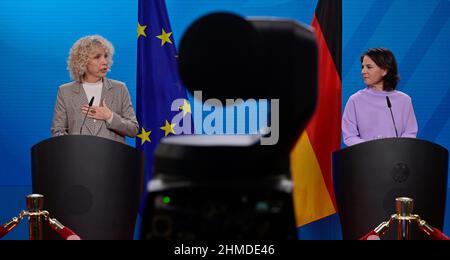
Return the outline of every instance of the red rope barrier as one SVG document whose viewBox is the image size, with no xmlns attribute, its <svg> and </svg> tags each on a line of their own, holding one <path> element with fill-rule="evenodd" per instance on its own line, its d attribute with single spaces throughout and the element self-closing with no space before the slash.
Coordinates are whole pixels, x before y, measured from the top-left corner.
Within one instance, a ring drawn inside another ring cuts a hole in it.
<svg viewBox="0 0 450 260">
<path fill-rule="evenodd" d="M 423 220 L 418 219 L 418 225 L 421 231 L 422 231 L 429 236 L 433 240 L 450 240 L 450 238 L 447 236 L 442 232 L 436 228 L 433 227 L 425 221 Z"/>
<path fill-rule="evenodd" d="M 70 229 L 66 227 L 64 227 L 60 233 L 60 234 L 64 239 L 69 240 L 81 240 L 81 238 L 74 232 Z"/>
<path fill-rule="evenodd" d="M 82 240 L 77 234 L 67 227 L 66 227 L 56 220 L 49 217 L 49 211 L 42 210 L 43 200 L 43 195 L 37 194 L 32 194 L 27 196 L 27 205 L 28 211 L 21 211 L 18 217 L 14 217 L 8 222 L 1 226 L 0 227 L 0 239 L 4 236 L 17 226 L 23 218 L 24 216 L 28 216 L 29 224 L 29 240 L 38 240 L 42 239 L 42 227 L 40 224 L 43 218 L 47 223 L 47 224 L 65 240 Z"/>
<path fill-rule="evenodd" d="M 382 222 L 382 223 L 373 230 L 368 233 L 359 239 L 360 240 L 380 240 L 380 237 L 385 234 L 388 229 L 389 229 L 391 222 L 395 219 L 395 215 L 392 215 L 390 219 L 387 221 Z"/>
<path fill-rule="evenodd" d="M 14 217 L 13 219 L 12 219 L 8 222 L 1 226 L 0 227 L 0 238 L 1 238 L 7 234 L 12 230 L 20 223 L 21 219 L 21 218 Z"/>
<path fill-rule="evenodd" d="M 360 240 L 380 240 L 380 238 L 375 230 L 373 230 L 371 231 L 362 237 L 358 239 Z"/>
<path fill-rule="evenodd" d="M 450 240 L 450 238 L 445 235 L 444 233 L 439 230 L 435 228 L 433 228 L 433 231 L 430 235 L 430 237 L 434 240 Z"/>
<path fill-rule="evenodd" d="M 1 238 L 9 232 L 11 230 L 6 229 L 5 227 L 1 226 L 0 229 L 0 238 Z"/>
<path fill-rule="evenodd" d="M 66 227 L 59 222 L 55 219 L 50 219 L 49 217 L 48 222 L 49 226 L 56 232 L 65 240 L 81 240 L 81 238 L 73 231 L 67 227 Z"/>
</svg>

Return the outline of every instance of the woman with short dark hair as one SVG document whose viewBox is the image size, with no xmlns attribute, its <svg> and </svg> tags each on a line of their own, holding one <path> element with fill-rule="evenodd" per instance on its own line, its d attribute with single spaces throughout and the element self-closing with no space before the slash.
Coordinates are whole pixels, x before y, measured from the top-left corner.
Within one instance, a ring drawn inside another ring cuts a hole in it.
<svg viewBox="0 0 450 260">
<path fill-rule="evenodd" d="M 408 95 L 396 89 L 399 78 L 396 59 L 390 50 L 383 48 L 371 48 L 364 52 L 361 56 L 362 77 L 366 88 L 358 91 L 350 97 L 346 105 L 343 115 L 342 124 L 342 128 L 344 143 L 348 146 L 371 140 L 392 137 L 408 137 L 415 138 L 417 134 L 418 128 L 411 99 Z M 390 108 L 392 111 L 395 123 L 393 121 Z"/>
</svg>

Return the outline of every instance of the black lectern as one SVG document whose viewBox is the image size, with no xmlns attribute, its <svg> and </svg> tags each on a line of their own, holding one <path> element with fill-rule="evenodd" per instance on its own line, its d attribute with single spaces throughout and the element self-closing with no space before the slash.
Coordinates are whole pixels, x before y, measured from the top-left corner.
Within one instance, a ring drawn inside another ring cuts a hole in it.
<svg viewBox="0 0 450 260">
<path fill-rule="evenodd" d="M 32 156 L 32 171 L 33 193 L 44 194 L 44 209 L 49 211 L 51 216 L 55 218 L 78 234 L 83 239 L 132 239 L 143 186 L 143 152 L 118 142 L 94 136 L 79 136 L 74 135 L 50 138 L 35 145 L 31 148 Z M 56 238 L 50 230 L 44 230 L 44 238 L 49 239 Z"/>
<path fill-rule="evenodd" d="M 386 138 L 363 143 L 346 148 L 333 153 L 333 170 L 336 199 L 341 222 L 344 239 L 357 239 L 376 227 L 380 223 L 389 219 L 390 215 L 395 213 L 395 197 L 409 197 L 414 199 L 414 212 L 433 226 L 439 229 L 443 229 L 447 183 L 448 159 L 448 151 L 441 146 L 427 141 L 410 138 Z M 383 237 L 383 239 L 395 239 L 397 227 L 393 226 Z M 414 229 L 412 239 L 422 239 L 426 237 Z"/>
</svg>

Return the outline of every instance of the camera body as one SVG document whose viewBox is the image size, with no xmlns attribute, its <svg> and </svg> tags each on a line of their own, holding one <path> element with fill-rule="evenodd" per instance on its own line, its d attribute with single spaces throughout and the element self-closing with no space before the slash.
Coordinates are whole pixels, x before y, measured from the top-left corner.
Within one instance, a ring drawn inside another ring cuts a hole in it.
<svg viewBox="0 0 450 260">
<path fill-rule="evenodd" d="M 297 231 L 293 206 L 290 170 L 290 152 L 304 129 L 315 108 L 317 96 L 317 49 L 315 35 L 312 31 L 294 21 L 277 19 L 246 19 L 230 13 L 215 13 L 202 17 L 191 25 L 184 35 L 180 45 L 179 64 L 181 79 L 190 92 L 201 89 L 204 99 L 215 98 L 221 101 L 228 99 L 275 99 L 279 101 L 279 140 L 274 145 L 261 145 L 262 134 L 244 136 L 230 135 L 214 136 L 175 136 L 162 139 L 154 154 L 152 179 L 148 184 L 148 192 L 141 230 L 141 239 L 273 239 L 282 240 L 296 239 Z M 251 141 L 235 142 L 247 138 Z"/>
</svg>

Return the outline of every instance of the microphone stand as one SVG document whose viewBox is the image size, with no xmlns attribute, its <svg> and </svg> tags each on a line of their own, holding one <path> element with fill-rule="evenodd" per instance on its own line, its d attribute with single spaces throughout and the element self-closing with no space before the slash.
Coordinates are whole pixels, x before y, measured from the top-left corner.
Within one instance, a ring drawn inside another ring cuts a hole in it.
<svg viewBox="0 0 450 260">
<path fill-rule="evenodd" d="M 90 110 L 93 104 L 94 98 L 94 96 L 93 96 L 90 101 L 89 104 L 89 106 L 85 116 L 82 124 L 80 128 L 80 135 L 82 134 L 82 130 L 85 123 L 85 121 Z"/>
<path fill-rule="evenodd" d="M 397 130 L 396 125 L 393 114 L 392 110 L 391 106 L 392 107 L 391 103 L 388 96 L 386 96 L 386 99 L 388 107 L 390 110 L 391 116 L 393 123 L 397 139 L 399 137 L 398 134 Z"/>
</svg>

